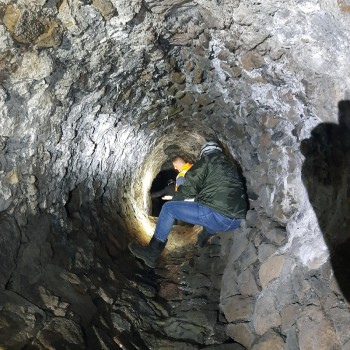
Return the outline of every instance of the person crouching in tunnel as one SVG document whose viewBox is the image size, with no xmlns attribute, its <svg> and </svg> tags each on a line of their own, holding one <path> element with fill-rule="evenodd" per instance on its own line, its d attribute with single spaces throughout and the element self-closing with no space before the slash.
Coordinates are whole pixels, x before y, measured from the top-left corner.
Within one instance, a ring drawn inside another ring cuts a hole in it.
<svg viewBox="0 0 350 350">
<path fill-rule="evenodd" d="M 133 255 L 144 261 L 146 265 L 152 268 L 156 266 L 157 259 L 165 246 L 175 220 L 180 220 L 191 224 L 203 226 L 203 234 L 207 236 L 212 235 L 217 232 L 223 232 L 232 231 L 240 226 L 241 220 L 245 218 L 248 208 L 248 202 L 243 179 L 239 174 L 237 167 L 225 157 L 219 144 L 213 140 L 204 144 L 201 149 L 200 158 L 186 173 L 186 180 L 174 195 L 173 200 L 164 204 L 160 213 L 154 234 L 148 245 L 143 246 L 133 242 L 129 244 L 129 249 Z"/>
<path fill-rule="evenodd" d="M 187 172 L 193 165 L 193 164 L 186 162 L 182 157 L 178 156 L 174 158 L 173 162 L 173 166 L 178 172 L 178 174 L 176 178 L 176 182 L 175 191 L 177 192 L 179 188 L 185 181 L 185 176 Z"/>
</svg>

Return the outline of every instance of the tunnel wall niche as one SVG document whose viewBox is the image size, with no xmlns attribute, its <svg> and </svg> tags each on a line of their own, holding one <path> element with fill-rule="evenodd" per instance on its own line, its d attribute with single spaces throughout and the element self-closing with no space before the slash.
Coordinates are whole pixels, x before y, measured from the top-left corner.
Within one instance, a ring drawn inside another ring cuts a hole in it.
<svg viewBox="0 0 350 350">
<path fill-rule="evenodd" d="M 327 242 L 301 177 L 305 158 L 299 146 L 321 123 L 338 123 L 338 101 L 349 99 L 349 6 L 343 1 L 261 2 L 239 1 L 201 1 L 193 2 L 133 1 L 129 4 L 113 1 L 5 1 L 0 4 L 0 79 L 0 207 L 3 229 L 12 232 L 2 244 L 9 247 L 10 273 L 3 271 L 3 288 L 7 287 L 25 263 L 17 263 L 28 253 L 38 252 L 37 245 L 45 252 L 45 263 L 57 258 L 61 268 L 69 269 L 56 251 L 52 253 L 47 246 L 47 238 L 28 228 L 32 219 L 42 218 L 41 224 L 47 234 L 63 246 L 69 245 L 69 236 L 84 227 L 92 244 L 87 248 L 91 256 L 101 237 L 109 237 L 121 252 L 131 237 L 146 241 L 150 236 L 138 237 L 148 219 L 148 194 L 151 181 L 169 154 L 165 151 L 169 145 L 182 145 L 194 156 L 202 138 L 215 137 L 222 141 L 241 166 L 250 192 L 254 195 L 245 225 L 235 234 L 230 257 L 222 282 L 221 309 L 227 323 L 227 334 L 248 348 L 257 349 L 270 345 L 323 349 L 349 347 L 348 334 L 341 329 L 349 320 L 348 302 L 334 275 Z M 14 290 L 22 294 L 32 286 L 16 280 Z M 38 266 L 34 262 L 28 280 L 37 282 Z M 316 339 L 310 346 L 307 339 Z"/>
</svg>

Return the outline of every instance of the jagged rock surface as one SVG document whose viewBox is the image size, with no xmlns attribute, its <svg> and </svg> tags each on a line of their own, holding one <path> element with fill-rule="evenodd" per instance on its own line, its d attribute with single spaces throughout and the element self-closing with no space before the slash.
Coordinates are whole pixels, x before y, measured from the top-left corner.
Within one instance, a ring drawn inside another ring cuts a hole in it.
<svg viewBox="0 0 350 350">
<path fill-rule="evenodd" d="M 347 1 L 242 1 L 56 0 L 0 0 L 0 346 L 11 348 L 67 348 L 136 349 L 210 346 L 216 344 L 238 347 L 234 341 L 249 349 L 346 349 L 350 347 L 349 322 L 348 250 L 349 240 L 349 105 L 341 105 L 338 122 L 337 102 L 350 98 L 349 70 L 350 42 L 348 27 L 350 7 Z M 179 266 L 186 256 L 195 256 L 191 244 L 180 245 L 168 255 L 163 273 L 152 275 L 126 253 L 126 245 L 131 238 L 146 242 L 155 224 L 150 214 L 149 190 L 153 179 L 161 169 L 169 167 L 169 158 L 180 153 L 194 162 L 203 139 L 219 137 L 226 149 L 241 165 L 252 201 L 246 224 L 223 246 L 213 244 L 188 265 Z M 207 260 L 217 278 L 202 271 Z M 176 276 L 184 276 L 182 288 L 171 279 Z M 227 253 L 210 258 L 216 248 Z"/>
</svg>

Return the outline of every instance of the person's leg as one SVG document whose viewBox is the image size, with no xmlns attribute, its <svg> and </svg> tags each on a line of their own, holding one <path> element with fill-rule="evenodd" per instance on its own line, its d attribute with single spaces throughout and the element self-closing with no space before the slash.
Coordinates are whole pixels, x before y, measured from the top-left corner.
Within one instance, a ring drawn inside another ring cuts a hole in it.
<svg viewBox="0 0 350 350">
<path fill-rule="evenodd" d="M 160 241 L 165 242 L 171 230 L 175 220 L 180 220 L 191 224 L 198 225 L 202 225 L 201 214 L 201 209 L 202 205 L 197 202 L 183 201 L 172 201 L 164 204 L 158 219 L 154 235 L 155 238 Z"/>
<path fill-rule="evenodd" d="M 159 256 L 163 250 L 166 244 L 166 242 L 162 242 L 154 238 L 154 235 L 151 240 L 147 246 L 143 246 L 137 243 L 133 242 L 129 243 L 128 247 L 132 254 L 138 258 L 143 260 L 148 267 L 154 268 L 156 265 L 157 260 Z"/>
<path fill-rule="evenodd" d="M 238 228 L 241 223 L 241 219 L 233 219 L 229 218 L 224 215 L 213 210 L 209 208 L 211 211 L 211 215 L 206 216 L 207 222 L 203 222 L 203 229 L 197 238 L 196 246 L 202 247 L 206 244 L 210 237 L 214 235 L 217 231 L 222 232 L 232 231 Z"/>
<path fill-rule="evenodd" d="M 213 211 L 213 219 L 218 227 L 221 227 L 217 230 L 222 232 L 231 231 L 237 229 L 240 225 L 241 224 L 241 220 L 239 219 L 233 219 L 226 216 L 222 214 L 215 211 Z"/>
<path fill-rule="evenodd" d="M 154 267 L 158 256 L 164 248 L 169 234 L 171 230 L 175 220 L 181 220 L 196 225 L 202 225 L 210 235 L 218 231 L 228 231 L 234 229 L 238 222 L 223 215 L 208 207 L 197 202 L 183 201 L 172 201 L 164 204 L 159 216 L 154 234 L 152 238 L 149 246 L 144 247 L 133 243 L 129 244 L 129 248 L 132 253 L 146 262 L 147 266 Z"/>
<path fill-rule="evenodd" d="M 197 202 L 183 201 L 173 201 L 164 204 L 158 219 L 154 235 L 155 239 L 165 242 L 171 230 L 175 220 L 180 220 L 191 224 L 203 226 L 210 235 L 218 231 L 222 231 L 223 232 L 232 230 L 240 226 L 240 220 L 228 218 L 228 217 L 204 205 Z"/>
<path fill-rule="evenodd" d="M 150 242 L 146 247 L 133 242 L 129 244 L 129 250 L 137 257 L 143 260 L 145 264 L 152 268 L 156 266 L 157 259 L 164 248 L 169 234 L 176 219 L 182 220 L 194 224 L 200 224 L 198 215 L 199 211 L 198 207 L 200 203 L 175 201 L 173 202 L 168 202 L 164 204 L 158 219 L 155 232 Z"/>
</svg>

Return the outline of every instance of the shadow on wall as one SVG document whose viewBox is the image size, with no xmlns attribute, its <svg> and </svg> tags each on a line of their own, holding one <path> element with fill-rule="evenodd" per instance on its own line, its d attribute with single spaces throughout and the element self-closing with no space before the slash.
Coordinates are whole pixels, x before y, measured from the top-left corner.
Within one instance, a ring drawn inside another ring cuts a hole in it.
<svg viewBox="0 0 350 350">
<path fill-rule="evenodd" d="M 338 103 L 339 112 L 338 117 L 339 124 L 327 123 L 320 124 L 314 128 L 309 139 L 303 140 L 301 144 L 301 151 L 305 157 L 302 169 L 302 179 L 308 192 L 310 202 L 313 207 L 330 253 L 330 257 L 334 275 L 345 298 L 350 302 L 350 100 L 343 100 Z"/>
</svg>

